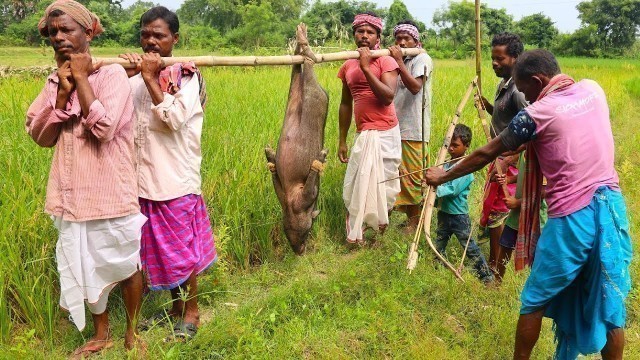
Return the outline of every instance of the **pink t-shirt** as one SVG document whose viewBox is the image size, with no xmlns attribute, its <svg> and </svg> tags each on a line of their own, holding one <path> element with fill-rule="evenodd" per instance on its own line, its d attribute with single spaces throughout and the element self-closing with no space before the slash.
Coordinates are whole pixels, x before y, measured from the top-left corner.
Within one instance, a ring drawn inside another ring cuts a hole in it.
<svg viewBox="0 0 640 360">
<path fill-rule="evenodd" d="M 604 92 L 598 84 L 591 80 L 583 80 L 565 89 L 554 92 L 524 109 L 536 124 L 535 137 L 533 144 L 539 159 L 541 171 L 547 179 L 546 198 L 549 208 L 549 217 L 559 217 L 568 215 L 582 209 L 590 203 L 593 195 L 598 187 L 605 186 L 618 190 L 619 179 L 614 167 L 614 144 L 609 115 L 609 110 Z"/>
<path fill-rule="evenodd" d="M 366 130 L 378 130 L 383 131 L 391 129 L 397 125 L 398 121 L 393 103 L 387 106 L 381 103 L 374 94 L 366 78 L 359 65 L 359 60 L 355 59 L 349 59 L 341 67 L 338 73 L 338 77 L 347 85 L 354 100 L 354 113 L 357 131 L 360 132 Z M 383 56 L 371 61 L 370 68 L 377 78 L 380 79 L 383 73 L 398 70 L 398 65 L 392 57 L 388 56 Z"/>
</svg>

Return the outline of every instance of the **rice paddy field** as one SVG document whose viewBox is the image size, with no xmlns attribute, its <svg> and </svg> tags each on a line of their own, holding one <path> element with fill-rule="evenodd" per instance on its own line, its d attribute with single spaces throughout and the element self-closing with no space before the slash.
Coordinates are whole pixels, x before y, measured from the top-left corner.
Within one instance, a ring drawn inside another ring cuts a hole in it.
<svg viewBox="0 0 640 360">
<path fill-rule="evenodd" d="M 263 150 L 268 143 L 275 147 L 285 112 L 290 72 L 288 67 L 242 68 L 204 68 L 209 98 L 203 136 L 203 193 L 213 219 L 220 262 L 200 278 L 201 327 L 197 336 L 187 344 L 164 341 L 171 330 L 161 326 L 142 333 L 151 359 L 326 358 L 510 359 L 519 307 L 519 295 L 528 273 L 514 273 L 510 268 L 501 288 L 485 288 L 467 269 L 464 284 L 454 278 L 450 272 L 434 264 L 425 246 L 417 268 L 411 275 L 405 270 L 407 249 L 413 236 L 404 235 L 399 225 L 405 217 L 394 213 L 390 230 L 381 238 L 381 247 L 348 251 L 344 246 L 344 212 L 341 194 L 345 166 L 337 160 L 338 110 L 341 83 L 336 77 L 339 63 L 317 65 L 319 81 L 331 96 L 325 143 L 331 153 L 323 176 L 318 207 L 322 211 L 314 226 L 306 256 L 294 257 L 281 230 L 279 207 L 266 166 Z M 58 285 L 54 254 L 57 233 L 43 209 L 52 150 L 39 148 L 23 130 L 26 110 L 43 86 L 46 77 L 26 74 L 0 78 L 0 313 L 0 358 L 64 359 L 93 333 L 90 326 L 81 334 L 58 307 Z M 616 145 L 616 165 L 627 200 L 635 248 L 639 246 L 640 172 L 638 115 L 640 111 L 640 63 L 629 60 L 559 59 L 563 70 L 577 79 L 590 78 L 599 82 L 608 96 Z M 441 143 L 445 128 L 474 73 L 474 61 L 436 60 L 433 90 L 431 152 Z M 627 301 L 628 314 L 626 359 L 640 359 L 640 294 L 636 280 Z M 117 340 L 115 348 L 97 357 L 107 359 L 136 358 L 126 353 L 120 340 L 124 332 L 124 312 L 119 290 L 113 291 L 110 300 L 112 334 Z M 0 49 L 0 65 L 24 66 L 50 64 L 49 57 L 36 51 Z M 546 320 L 533 359 L 551 359 L 554 350 L 552 324 Z M 460 119 L 474 130 L 473 149 L 485 143 L 476 111 L 470 102 Z M 170 300 L 167 293 L 152 293 L 145 296 L 142 316 L 149 316 Z M 477 173 L 471 196 L 472 218 L 478 219 L 483 175 Z M 486 60 L 482 80 L 489 99 L 498 81 Z M 452 241 L 447 255 L 453 263 L 459 262 L 463 250 Z M 631 270 L 635 279 L 640 275 L 640 264 L 636 255 Z M 488 243 L 481 246 L 488 255 Z"/>
</svg>

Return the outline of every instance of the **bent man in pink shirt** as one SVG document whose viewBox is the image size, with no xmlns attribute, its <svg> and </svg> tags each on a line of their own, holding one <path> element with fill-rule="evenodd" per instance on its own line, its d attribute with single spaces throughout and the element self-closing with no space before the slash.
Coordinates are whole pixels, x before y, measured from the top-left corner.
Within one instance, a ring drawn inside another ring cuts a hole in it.
<svg viewBox="0 0 640 360">
<path fill-rule="evenodd" d="M 81 331 L 85 326 L 85 300 L 91 312 L 94 323 L 95 335 L 73 353 L 76 358 L 84 357 L 113 345 L 110 335 L 107 308 L 108 295 L 117 283 L 121 284 L 127 317 L 125 348 L 131 349 L 138 344 L 143 346 L 137 339 L 135 323 L 141 304 L 142 280 L 139 251 L 142 224 L 147 220 L 141 213 L 137 201 L 137 182 L 134 165 L 133 118 L 133 106 L 131 92 L 125 71 L 120 65 L 94 66 L 89 51 L 90 41 L 103 31 L 97 16 L 75 1 L 63 0 L 55 2 L 47 8 L 38 26 L 40 33 L 51 41 L 59 69 L 47 78 L 44 88 L 28 109 L 25 129 L 39 146 L 55 148 L 47 188 L 46 211 L 52 218 L 59 233 L 56 249 L 56 259 L 61 285 L 60 306 L 70 312 L 72 320 Z"/>
<path fill-rule="evenodd" d="M 614 168 L 614 143 L 606 97 L 601 87 L 592 80 L 575 81 L 562 73 L 554 56 L 546 50 L 532 50 L 520 55 L 513 71 L 516 86 L 531 104 L 519 112 L 498 136 L 447 172 L 437 168 L 427 169 L 426 183 L 437 185 L 480 169 L 505 151 L 517 149 L 520 145 L 527 144 L 527 172 L 522 199 L 520 221 L 529 223 L 522 235 L 519 231 L 516 247 L 516 260 L 532 266 L 531 273 L 522 292 L 520 316 L 517 326 L 514 359 L 528 359 L 538 338 L 543 316 L 554 319 L 557 343 L 555 359 L 575 359 L 580 354 L 600 352 L 604 359 L 622 359 L 624 344 L 624 328 L 626 317 L 625 300 L 631 286 L 629 269 L 632 253 L 626 207 L 618 183 L 618 176 Z M 549 219 L 540 235 L 539 224 L 531 223 L 539 209 L 543 175 L 547 179 L 546 196 Z"/>
</svg>

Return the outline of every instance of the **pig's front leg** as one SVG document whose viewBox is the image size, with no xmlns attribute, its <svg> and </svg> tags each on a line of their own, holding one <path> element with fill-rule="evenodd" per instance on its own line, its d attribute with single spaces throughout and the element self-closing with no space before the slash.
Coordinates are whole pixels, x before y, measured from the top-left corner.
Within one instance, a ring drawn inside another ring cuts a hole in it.
<svg viewBox="0 0 640 360">
<path fill-rule="evenodd" d="M 272 175 L 273 184 L 278 198 L 281 204 L 285 204 L 285 196 L 284 191 L 276 170 L 276 153 L 268 144 L 265 148 L 265 152 L 266 158 L 268 162 L 267 164 L 268 168 Z"/>
<path fill-rule="evenodd" d="M 305 182 L 304 186 L 302 190 L 301 197 L 303 203 L 301 204 L 303 208 L 307 208 L 315 203 L 315 201 L 318 195 L 319 187 L 319 180 L 321 171 L 324 169 L 324 165 L 326 161 L 326 157 L 328 152 L 325 148 L 320 153 L 319 157 L 312 162 L 310 170 Z"/>
</svg>

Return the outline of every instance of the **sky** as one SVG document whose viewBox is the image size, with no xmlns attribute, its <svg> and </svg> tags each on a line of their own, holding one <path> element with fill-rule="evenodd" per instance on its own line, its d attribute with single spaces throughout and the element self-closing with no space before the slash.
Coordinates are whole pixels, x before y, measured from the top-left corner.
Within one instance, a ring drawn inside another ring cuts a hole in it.
<svg viewBox="0 0 640 360">
<path fill-rule="evenodd" d="M 555 22 L 555 26 L 562 32 L 572 32 L 580 26 L 576 5 L 585 0 L 539 0 L 535 1 L 525 0 L 483 0 L 482 2 L 492 8 L 505 8 L 509 14 L 513 15 L 515 20 L 519 20 L 523 16 L 541 12 L 549 17 Z M 428 27 L 432 27 L 432 20 L 434 12 L 446 5 L 448 0 L 405 0 L 403 1 L 412 15 L 419 20 L 425 23 Z M 150 0 L 174 10 L 178 8 L 182 4 L 183 0 Z M 393 0 L 368 0 L 378 4 L 381 7 L 389 7 Z M 123 6 L 130 6 L 135 0 L 123 0 Z"/>
</svg>

